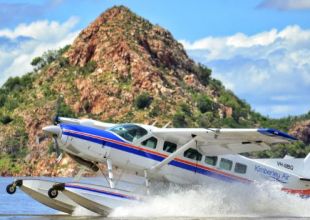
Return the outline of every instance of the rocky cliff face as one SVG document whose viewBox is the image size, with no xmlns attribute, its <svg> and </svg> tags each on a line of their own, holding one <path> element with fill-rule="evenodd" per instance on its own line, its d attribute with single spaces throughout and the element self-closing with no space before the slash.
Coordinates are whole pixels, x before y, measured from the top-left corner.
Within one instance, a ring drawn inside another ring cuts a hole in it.
<svg viewBox="0 0 310 220">
<path fill-rule="evenodd" d="M 294 136 L 305 143 L 306 144 L 310 144 L 310 120 L 307 120 L 296 123 L 292 128 L 291 128 L 289 132 Z"/>
<path fill-rule="evenodd" d="M 111 117 L 117 117 L 130 111 L 129 107 L 133 103 L 134 97 L 143 91 L 148 92 L 159 101 L 164 97 L 168 98 L 172 101 L 178 100 L 186 98 L 190 98 L 182 88 L 186 86 L 193 86 L 197 89 L 203 92 L 211 92 L 208 88 L 202 85 L 197 78 L 197 66 L 186 54 L 182 45 L 173 39 L 172 35 L 166 30 L 158 26 L 155 26 L 146 20 L 134 14 L 124 7 L 115 7 L 102 14 L 79 35 L 66 55 L 69 60 L 71 65 L 85 66 L 90 62 L 95 62 L 97 65 L 96 71 L 86 78 L 80 78 L 76 80 L 76 85 L 81 94 L 79 101 L 80 105 L 76 104 L 75 109 L 79 111 L 83 108 L 82 104 L 87 100 L 90 104 L 88 111 L 95 114 L 102 114 L 103 119 Z M 102 80 L 99 85 L 94 82 L 98 80 Z"/>
<path fill-rule="evenodd" d="M 159 126 L 171 121 L 173 126 L 200 127 L 247 127 L 260 126 L 260 116 L 250 110 L 250 106 L 239 99 L 230 91 L 226 90 L 219 81 L 214 79 L 210 76 L 211 70 L 192 61 L 187 55 L 182 45 L 173 38 L 170 32 L 138 16 L 123 6 L 111 8 L 102 14 L 84 30 L 78 36 L 70 47 L 59 51 L 43 55 L 34 72 L 19 78 L 9 80 L 0 91 L 0 124 L 0 150 L 5 153 L 0 154 L 0 175 L 62 175 L 69 176 L 76 172 L 76 164 L 66 157 L 60 164 L 55 164 L 55 155 L 52 151 L 51 139 L 43 137 L 42 127 L 51 124 L 51 119 L 54 114 L 57 97 L 62 94 L 64 98 L 59 115 L 73 117 L 86 117 L 104 121 L 152 123 L 156 120 Z"/>
</svg>

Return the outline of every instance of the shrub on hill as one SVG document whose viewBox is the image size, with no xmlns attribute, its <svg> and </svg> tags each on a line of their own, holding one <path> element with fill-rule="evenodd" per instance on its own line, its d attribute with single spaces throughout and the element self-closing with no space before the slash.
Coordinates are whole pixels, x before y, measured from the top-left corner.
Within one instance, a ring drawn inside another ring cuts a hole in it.
<svg viewBox="0 0 310 220">
<path fill-rule="evenodd" d="M 188 122 L 187 124 L 186 118 L 184 114 L 185 113 L 177 112 L 173 117 L 172 122 L 174 127 L 178 127 L 176 128 L 183 127 L 188 127 Z"/>
<path fill-rule="evenodd" d="M 139 109 L 144 109 L 148 107 L 149 107 L 152 102 L 153 98 L 148 94 L 150 93 L 144 92 L 142 93 L 136 97 L 135 102 L 135 106 Z"/>
<path fill-rule="evenodd" d="M 212 70 L 202 64 L 198 64 L 198 68 L 197 73 L 198 78 L 201 83 L 206 86 L 207 85 L 208 85 L 211 78 L 211 76 Z"/>
<path fill-rule="evenodd" d="M 199 97 L 198 95 L 197 102 L 197 107 L 201 113 L 209 112 L 210 110 L 210 112 L 215 110 L 215 103 L 211 100 L 210 99 L 208 96 L 204 95 L 200 95 Z"/>
<path fill-rule="evenodd" d="M 90 61 L 88 62 L 87 62 L 85 66 L 83 66 L 80 70 L 83 75 L 88 74 L 94 72 L 97 67 L 97 63 L 94 61 Z"/>
<path fill-rule="evenodd" d="M 3 115 L 5 116 L 0 116 L 0 122 L 4 125 L 8 124 L 12 121 L 14 120 L 9 116 L 7 115 Z"/>
</svg>

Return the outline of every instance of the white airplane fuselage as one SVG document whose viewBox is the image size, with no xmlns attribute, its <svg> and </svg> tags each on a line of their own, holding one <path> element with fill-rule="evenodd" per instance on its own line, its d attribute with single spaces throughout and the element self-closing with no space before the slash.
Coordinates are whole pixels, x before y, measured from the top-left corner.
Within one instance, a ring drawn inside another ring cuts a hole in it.
<svg viewBox="0 0 310 220">
<path fill-rule="evenodd" d="M 153 177 L 179 184 L 201 184 L 216 183 L 217 181 L 234 182 L 238 182 L 246 184 L 271 180 L 281 183 L 283 187 L 282 190 L 306 196 L 310 196 L 310 184 L 309 180 L 300 180 L 300 172 L 304 167 L 304 159 L 297 159 L 293 158 L 285 159 L 251 159 L 238 154 L 224 155 L 220 155 L 212 157 L 204 155 L 194 157 L 195 153 L 186 157 L 184 154 L 178 156 L 166 165 L 162 167 L 155 173 L 149 173 Z M 150 170 L 160 162 L 172 154 L 164 147 L 165 140 L 155 136 L 150 132 L 136 140 L 129 141 L 112 131 L 92 127 L 70 124 L 58 124 L 62 131 L 59 137 L 60 143 L 60 147 L 65 151 L 71 154 L 90 161 L 97 162 L 105 162 L 108 157 L 113 163 L 113 165 L 125 170 L 134 171 L 138 175 L 143 176 L 145 170 Z M 148 144 L 147 140 L 152 140 L 152 136 L 156 138 L 156 145 Z"/>
</svg>

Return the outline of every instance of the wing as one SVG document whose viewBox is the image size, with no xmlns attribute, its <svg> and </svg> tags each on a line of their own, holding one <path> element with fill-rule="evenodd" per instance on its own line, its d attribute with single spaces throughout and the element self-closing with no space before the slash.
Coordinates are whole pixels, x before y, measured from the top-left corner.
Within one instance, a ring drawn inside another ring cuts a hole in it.
<svg viewBox="0 0 310 220">
<path fill-rule="evenodd" d="M 209 129 L 199 128 L 154 128 L 152 130 L 153 134 L 166 140 L 174 142 L 178 144 L 178 145 L 182 145 L 190 140 L 194 137 L 196 137 L 197 142 L 195 146 L 204 154 L 209 155 L 215 155 L 236 153 L 240 153 L 265 150 L 270 149 L 270 145 L 278 143 L 288 143 L 297 139 L 285 133 L 278 130 L 265 128 L 255 129 L 217 129 L 213 128 Z"/>
</svg>

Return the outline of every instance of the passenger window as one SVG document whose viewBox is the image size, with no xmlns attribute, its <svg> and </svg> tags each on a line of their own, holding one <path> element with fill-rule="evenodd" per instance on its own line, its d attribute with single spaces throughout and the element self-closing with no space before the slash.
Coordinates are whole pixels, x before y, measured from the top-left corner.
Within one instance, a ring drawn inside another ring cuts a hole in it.
<svg viewBox="0 0 310 220">
<path fill-rule="evenodd" d="M 201 161 L 202 157 L 202 153 L 201 155 L 197 150 L 191 148 L 187 150 L 184 152 L 184 157 L 194 160 Z"/>
<path fill-rule="evenodd" d="M 157 145 L 157 139 L 155 137 L 151 137 L 147 139 L 142 142 L 141 145 L 144 146 L 155 149 Z"/>
<path fill-rule="evenodd" d="M 230 160 L 223 158 L 222 157 L 220 163 L 219 167 L 222 169 L 227 170 L 231 170 L 232 168 L 232 164 L 234 163 Z"/>
<path fill-rule="evenodd" d="M 243 164 L 239 163 L 236 163 L 235 166 L 234 170 L 236 173 L 245 174 L 247 169 L 247 166 Z"/>
<path fill-rule="evenodd" d="M 167 152 L 171 153 L 175 152 L 177 148 L 177 144 L 166 141 L 164 143 L 163 150 Z"/>
<path fill-rule="evenodd" d="M 215 156 L 206 156 L 205 159 L 205 163 L 210 165 L 215 166 L 217 162 L 217 159 L 219 159 Z"/>
</svg>

